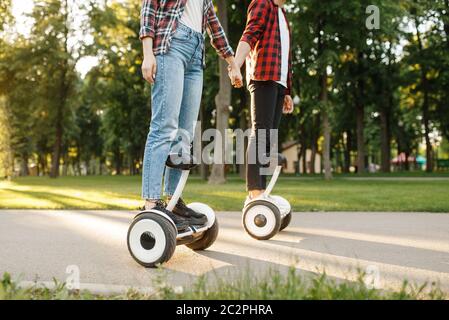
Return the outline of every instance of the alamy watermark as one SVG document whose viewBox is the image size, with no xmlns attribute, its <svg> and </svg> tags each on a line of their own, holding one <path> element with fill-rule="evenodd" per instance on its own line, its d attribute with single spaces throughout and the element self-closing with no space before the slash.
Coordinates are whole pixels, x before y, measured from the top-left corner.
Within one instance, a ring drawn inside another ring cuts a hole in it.
<svg viewBox="0 0 449 320">
<path fill-rule="evenodd" d="M 267 175 L 271 174 L 275 166 L 279 165 L 278 130 L 276 129 L 249 129 L 245 130 L 239 129 L 234 130 L 230 129 L 226 129 L 223 133 L 216 129 L 208 129 L 203 132 L 201 129 L 201 122 L 198 121 L 194 126 L 196 132 L 193 135 L 183 128 L 173 132 L 169 139 L 172 144 L 170 151 L 171 161 L 176 164 L 183 164 L 187 161 L 192 161 L 196 164 L 204 164 L 208 165 L 217 164 L 257 164 L 261 167 L 260 173 Z M 380 29 L 380 10 L 378 6 L 374 5 L 369 5 L 366 9 L 367 18 L 365 23 L 368 30 L 375 30 Z M 248 147 L 245 151 L 246 143 L 246 139 L 248 142 Z M 193 153 L 193 158 L 189 157 L 190 153 Z"/>
<path fill-rule="evenodd" d="M 69 290 L 80 290 L 80 268 L 76 265 L 68 265 L 66 269 L 66 274 L 68 275 L 65 282 L 66 284 L 66 288 Z"/>
<path fill-rule="evenodd" d="M 374 5 L 369 5 L 366 9 L 366 14 L 370 15 L 366 18 L 366 28 L 369 30 L 379 30 L 380 28 L 380 10 L 378 6 Z"/>
<path fill-rule="evenodd" d="M 363 281 L 366 287 L 370 289 L 378 289 L 381 287 L 380 280 L 380 270 L 378 266 L 376 265 L 368 265 L 365 270 Z"/>
<path fill-rule="evenodd" d="M 201 122 L 199 121 L 194 124 L 195 134 L 190 134 L 187 130 L 179 129 L 173 132 L 169 139 L 171 144 L 170 155 L 171 161 L 176 164 L 183 164 L 187 161 L 192 161 L 196 164 L 202 163 L 207 165 L 218 164 L 258 164 L 261 168 L 261 174 L 270 174 L 275 166 L 279 165 L 278 129 L 261 129 L 255 130 L 249 129 L 245 130 L 239 129 L 226 129 L 223 133 L 216 129 L 208 129 L 202 132 Z M 193 158 L 188 156 L 192 154 Z"/>
</svg>

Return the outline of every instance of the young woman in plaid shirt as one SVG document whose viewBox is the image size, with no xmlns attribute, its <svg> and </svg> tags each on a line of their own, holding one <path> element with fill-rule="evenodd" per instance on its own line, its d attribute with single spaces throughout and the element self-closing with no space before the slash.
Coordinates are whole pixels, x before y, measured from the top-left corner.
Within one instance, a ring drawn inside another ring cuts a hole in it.
<svg viewBox="0 0 449 320">
<path fill-rule="evenodd" d="M 206 217 L 187 208 L 181 198 L 173 212 L 165 211 L 165 205 L 161 198 L 162 179 L 165 171 L 164 187 L 166 196 L 172 196 L 180 179 L 181 171 L 165 167 L 165 161 L 171 153 L 190 155 L 190 146 L 193 139 L 194 125 L 197 119 L 201 100 L 203 84 L 203 71 L 205 58 L 204 33 L 208 33 L 211 39 L 211 43 L 219 55 L 229 63 L 232 82 L 240 86 L 242 81 L 239 69 L 235 63 L 232 49 L 217 17 L 211 0 L 143 0 L 141 15 L 141 24 L 140 37 L 143 43 L 144 59 L 142 66 L 143 77 L 152 85 L 152 119 L 144 153 L 142 195 L 145 200 L 145 209 L 157 208 L 171 217 L 180 231 L 191 225 L 200 225 L 208 222 Z"/>
<path fill-rule="evenodd" d="M 252 133 L 248 144 L 247 187 L 249 194 L 246 201 L 262 196 L 266 188 L 266 176 L 260 171 L 263 166 L 260 162 L 260 155 L 269 153 L 270 145 L 277 148 L 277 142 L 269 140 L 271 129 L 278 129 L 282 113 L 293 113 L 293 101 L 290 95 L 292 80 L 290 45 L 290 29 L 283 6 L 287 0 L 252 0 L 249 6 L 246 27 L 239 44 L 236 55 L 236 63 L 240 68 L 246 60 L 248 88 L 251 94 Z M 230 76 L 232 79 L 234 70 L 230 68 Z M 261 137 L 266 137 L 268 141 L 259 141 Z M 260 135 L 263 130 L 265 134 Z"/>
</svg>

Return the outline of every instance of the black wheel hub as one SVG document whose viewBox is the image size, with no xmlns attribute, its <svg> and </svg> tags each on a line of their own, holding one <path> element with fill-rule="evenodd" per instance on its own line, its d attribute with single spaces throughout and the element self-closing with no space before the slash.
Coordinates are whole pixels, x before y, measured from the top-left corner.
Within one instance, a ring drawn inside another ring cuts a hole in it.
<svg viewBox="0 0 449 320">
<path fill-rule="evenodd" d="M 140 240 L 141 246 L 146 250 L 150 250 L 154 248 L 156 242 L 154 236 L 148 231 L 141 234 Z"/>
<path fill-rule="evenodd" d="M 261 228 L 265 226 L 267 222 L 267 220 L 265 216 L 261 214 L 259 214 L 255 216 L 254 221 L 254 222 L 256 226 Z"/>
</svg>

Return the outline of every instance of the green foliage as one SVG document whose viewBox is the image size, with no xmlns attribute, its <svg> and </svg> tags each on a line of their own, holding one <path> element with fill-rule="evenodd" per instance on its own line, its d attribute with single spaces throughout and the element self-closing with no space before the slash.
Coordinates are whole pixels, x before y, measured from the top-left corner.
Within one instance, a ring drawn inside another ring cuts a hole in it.
<svg viewBox="0 0 449 320">
<path fill-rule="evenodd" d="M 0 4 L 0 35 L 4 36 L 3 35 L 3 31 L 9 27 L 10 27 L 14 20 L 14 19 L 11 12 L 12 6 L 12 4 L 11 0 L 3 0 Z M 3 39 L 0 39 L 0 44 L 3 44 Z"/>
<path fill-rule="evenodd" d="M 135 16 L 128 13 L 132 12 L 137 13 L 140 9 L 141 1 L 130 1 L 126 2 L 114 2 L 104 7 L 99 4 L 92 3 L 89 9 L 89 16 L 93 38 L 93 44 L 86 48 L 86 52 L 99 58 L 99 65 L 88 74 L 84 84 L 84 90 L 89 103 L 88 107 L 100 113 L 101 140 L 104 141 L 104 155 L 112 155 L 115 170 L 119 174 L 125 158 L 127 166 L 132 174 L 136 173 L 136 168 L 142 162 L 143 150 L 148 130 L 150 115 L 150 108 L 149 87 L 142 78 L 140 68 L 142 60 L 141 45 L 138 35 L 140 21 Z"/>
<path fill-rule="evenodd" d="M 292 116 L 284 116 L 279 136 L 282 142 L 296 140 L 301 143 L 301 153 L 310 148 L 312 156 L 322 153 L 324 114 L 329 116 L 331 129 L 331 157 L 334 170 L 348 172 L 358 154 L 365 150 L 368 162 L 379 163 L 382 154 L 392 157 L 402 152 L 417 156 L 420 152 L 420 142 L 434 130 L 449 140 L 449 50 L 449 10 L 447 1 L 403 0 L 351 0 L 339 1 L 289 0 L 286 6 L 292 30 L 292 49 L 294 76 L 292 95 L 302 98 Z M 31 15 L 34 20 L 30 36 L 15 34 L 10 0 L 0 3 L 0 94 L 2 101 L 1 130 L 10 130 L 1 137 L 9 147 L 19 174 L 27 176 L 30 164 L 36 165 L 40 174 L 50 173 L 50 159 L 60 142 L 60 160 L 64 165 L 63 174 L 140 173 L 144 145 L 150 120 L 150 86 L 142 80 L 140 67 L 142 61 L 141 44 L 138 37 L 141 0 L 87 2 L 81 5 L 75 1 L 36 0 Z M 201 117 L 204 130 L 214 126 L 215 97 L 219 89 L 218 60 L 213 48 L 207 44 L 207 49 Z M 235 49 L 245 25 L 247 7 L 250 0 L 226 1 L 228 11 L 229 39 Z M 247 129 L 250 122 L 248 91 L 233 89 L 229 127 Z M 376 5 L 380 10 L 380 30 L 368 30 L 365 25 L 367 5 Z M 96 57 L 99 63 L 82 79 L 74 67 L 82 57 Z M 74 25 L 74 14 L 84 17 L 82 25 Z M 430 141 L 433 145 L 428 147 L 436 147 L 439 141 Z M 422 126 L 427 124 L 428 130 L 423 133 Z M 363 139 L 362 145 L 356 143 L 358 139 Z M 424 108 L 425 96 L 429 105 Z M 4 160 L 8 151 L 2 151 Z M 384 158 L 388 167 L 390 159 Z M 324 91 L 328 97 L 323 101 Z"/>
</svg>

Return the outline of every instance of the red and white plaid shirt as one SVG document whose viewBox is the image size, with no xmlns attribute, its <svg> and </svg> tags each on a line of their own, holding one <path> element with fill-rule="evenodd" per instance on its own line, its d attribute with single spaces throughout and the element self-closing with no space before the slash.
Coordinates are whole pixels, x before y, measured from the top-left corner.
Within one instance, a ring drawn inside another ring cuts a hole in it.
<svg viewBox="0 0 449 320">
<path fill-rule="evenodd" d="M 187 0 L 143 0 L 141 15 L 141 21 L 140 38 L 150 37 L 153 38 L 153 50 L 155 55 L 163 54 L 168 51 L 173 36 L 175 32 L 179 21 L 183 14 Z M 223 29 L 216 15 L 212 0 L 204 0 L 203 9 L 203 33 L 207 31 L 211 39 L 211 43 L 219 55 L 224 59 L 235 54 L 230 46 Z"/>
<path fill-rule="evenodd" d="M 282 52 L 281 41 L 279 26 L 278 6 L 271 0 L 252 0 L 248 9 L 248 15 L 246 27 L 241 40 L 249 44 L 251 48 L 251 52 L 247 66 L 250 79 L 258 81 L 281 81 Z M 291 94 L 292 78 L 291 51 L 289 54 L 289 69 L 287 83 L 287 89 L 286 94 Z M 285 9 L 282 10 L 285 16 Z M 285 17 L 287 22 L 288 25 L 287 17 Z"/>
</svg>

